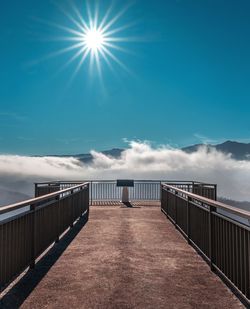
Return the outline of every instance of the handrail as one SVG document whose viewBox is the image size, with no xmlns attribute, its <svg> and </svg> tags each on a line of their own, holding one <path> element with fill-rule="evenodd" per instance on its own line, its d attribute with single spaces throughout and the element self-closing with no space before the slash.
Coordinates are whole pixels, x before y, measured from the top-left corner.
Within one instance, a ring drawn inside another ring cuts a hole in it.
<svg viewBox="0 0 250 309">
<path fill-rule="evenodd" d="M 160 200 L 160 191 L 162 183 L 166 183 L 173 186 L 176 186 L 184 190 L 210 198 L 216 200 L 217 196 L 217 184 L 210 184 L 194 181 L 168 180 L 140 180 L 134 179 L 134 188 L 129 188 L 129 195 L 131 200 Z M 116 186 L 116 180 L 89 180 L 90 188 L 90 205 L 93 201 L 108 200 L 120 200 L 122 192 L 120 188 Z M 72 187 L 80 183 L 80 181 L 57 181 L 51 182 L 35 183 L 35 196 L 41 196 L 48 193 L 58 191 L 61 189 Z M 84 183 L 83 179 L 81 182 Z"/>
<path fill-rule="evenodd" d="M 233 206 L 228 205 L 217 201 L 212 200 L 202 196 L 194 194 L 170 185 L 166 184 L 162 184 L 162 187 L 168 188 L 180 193 L 185 194 L 185 195 L 201 202 L 205 204 L 207 204 L 213 207 L 219 208 L 230 212 L 236 215 L 241 216 L 242 216 L 247 219 L 250 219 L 250 211 L 239 209 Z"/>
<path fill-rule="evenodd" d="M 67 231 L 70 226 L 72 229 L 76 221 L 83 217 L 85 224 L 88 220 L 89 212 L 89 183 L 82 183 L 82 184 L 21 202 L 0 208 L 0 214 L 7 214 L 11 217 L 0 219 L 0 292 L 23 271 L 29 266 L 31 269 L 35 267 L 36 260 L 42 254 L 54 243 L 59 242 L 61 236 Z M 24 210 L 17 214 L 11 213 L 17 209 Z M 27 206 L 28 210 L 22 209 Z"/>
<path fill-rule="evenodd" d="M 167 184 L 161 184 L 161 210 L 187 240 L 201 255 L 210 265 L 211 270 L 216 272 L 227 284 L 248 308 L 250 304 L 250 250 L 250 227 L 246 222 L 242 222 L 242 219 L 250 219 L 250 211 L 240 209 L 207 198 L 178 188 Z M 238 218 L 233 218 L 234 214 Z"/>
<path fill-rule="evenodd" d="M 185 180 L 178 180 L 154 179 L 134 179 L 135 182 L 152 182 L 177 183 L 202 184 L 211 186 L 216 184 L 210 183 L 206 183 L 197 181 Z M 56 181 L 44 182 L 35 182 L 34 184 L 40 185 L 45 184 L 60 184 L 77 183 L 81 183 L 84 181 L 82 180 L 74 180 L 68 181 L 58 180 L 54 180 Z M 117 180 L 111 179 L 89 179 L 85 181 L 88 182 L 110 182 L 114 182 Z"/>
<path fill-rule="evenodd" d="M 80 188 L 87 185 L 89 183 L 87 182 L 68 188 L 62 190 L 38 197 L 19 202 L 9 205 L 1 207 L 0 208 L 0 215 L 3 214 L 22 208 L 26 206 L 32 205 L 54 197 L 56 197 L 67 192 Z"/>
</svg>

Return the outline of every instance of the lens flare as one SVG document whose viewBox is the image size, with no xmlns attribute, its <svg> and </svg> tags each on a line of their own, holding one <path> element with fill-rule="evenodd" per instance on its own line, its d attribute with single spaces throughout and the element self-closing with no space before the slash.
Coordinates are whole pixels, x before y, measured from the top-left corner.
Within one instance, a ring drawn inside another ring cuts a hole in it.
<svg viewBox="0 0 250 309">
<path fill-rule="evenodd" d="M 99 19 L 99 13 L 98 6 L 92 11 L 87 0 L 86 5 L 86 9 L 82 11 L 87 13 L 86 18 L 72 1 L 71 3 L 71 9 L 66 9 L 58 3 L 54 3 L 65 16 L 71 24 L 68 26 L 46 21 L 39 19 L 39 21 L 48 25 L 56 28 L 64 34 L 62 36 L 54 38 L 55 41 L 60 41 L 67 42 L 67 47 L 56 51 L 47 56 L 46 58 L 56 57 L 66 53 L 71 53 L 70 57 L 63 65 L 60 71 L 64 70 L 67 67 L 73 62 L 78 60 L 78 62 L 72 76 L 72 80 L 82 67 L 88 58 L 91 71 L 92 71 L 96 68 L 101 78 L 101 66 L 104 61 L 112 71 L 114 70 L 113 65 L 114 63 L 129 73 L 132 73 L 123 62 L 118 58 L 117 53 L 122 52 L 131 53 L 120 44 L 131 42 L 135 42 L 138 38 L 121 35 L 119 34 L 132 27 L 136 22 L 131 22 L 127 24 L 121 25 L 120 20 L 130 6 L 127 6 L 117 13 L 112 16 L 113 6 L 109 7 L 103 17 Z M 119 22 L 119 26 L 115 25 Z"/>
</svg>

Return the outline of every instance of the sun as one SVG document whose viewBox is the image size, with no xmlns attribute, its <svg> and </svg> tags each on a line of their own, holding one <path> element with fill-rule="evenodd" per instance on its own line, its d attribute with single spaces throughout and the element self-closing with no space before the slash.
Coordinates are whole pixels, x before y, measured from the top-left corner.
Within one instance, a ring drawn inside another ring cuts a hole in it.
<svg viewBox="0 0 250 309">
<path fill-rule="evenodd" d="M 98 51 L 103 50 L 104 45 L 105 41 L 104 37 L 101 30 L 96 29 L 89 29 L 84 36 L 83 41 L 86 47 L 91 50 L 95 52 Z"/>
<path fill-rule="evenodd" d="M 71 24 L 64 25 L 45 21 L 40 19 L 39 21 L 47 24 L 47 25 L 55 27 L 63 33 L 60 36 L 55 38 L 55 41 L 67 42 L 67 46 L 48 55 L 48 58 L 59 56 L 66 53 L 71 54 L 68 60 L 63 65 L 60 71 L 65 69 L 74 62 L 76 65 L 75 69 L 72 75 L 72 79 L 74 78 L 83 66 L 83 65 L 89 58 L 90 71 L 93 72 L 95 68 L 101 78 L 102 74 L 102 67 L 104 63 L 114 72 L 113 64 L 117 65 L 129 73 L 132 73 L 123 62 L 119 58 L 119 53 L 131 53 L 124 45 L 130 42 L 135 42 L 137 38 L 125 35 L 121 35 L 121 33 L 131 28 L 135 23 L 134 21 L 122 25 L 120 20 L 128 9 L 130 5 L 126 6 L 116 14 L 112 14 L 113 8 L 112 6 L 101 16 L 97 6 L 92 11 L 88 0 L 85 0 L 86 5 L 85 10 L 79 10 L 74 3 L 70 0 L 70 8 L 65 8 L 58 3 L 54 3 L 65 16 Z M 119 26 L 115 25 L 119 22 Z"/>
</svg>

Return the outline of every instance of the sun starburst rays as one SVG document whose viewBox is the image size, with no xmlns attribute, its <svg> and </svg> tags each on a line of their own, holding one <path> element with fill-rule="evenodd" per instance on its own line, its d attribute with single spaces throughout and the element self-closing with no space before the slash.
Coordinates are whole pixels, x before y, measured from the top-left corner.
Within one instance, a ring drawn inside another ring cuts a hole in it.
<svg viewBox="0 0 250 309">
<path fill-rule="evenodd" d="M 105 14 L 102 17 L 97 3 L 93 12 L 89 3 L 87 0 L 85 12 L 86 18 L 81 12 L 75 4 L 71 1 L 71 11 L 66 9 L 56 2 L 55 4 L 67 19 L 70 24 L 65 25 L 52 22 L 47 22 L 41 19 L 38 21 L 57 28 L 63 34 L 54 38 L 55 41 L 65 42 L 66 46 L 48 55 L 47 58 L 59 56 L 63 54 L 70 53 L 69 58 L 63 65 L 60 70 L 61 71 L 65 69 L 74 62 L 77 62 L 72 75 L 71 79 L 74 78 L 83 66 L 87 59 L 89 59 L 89 66 L 91 73 L 96 71 L 100 78 L 102 77 L 102 63 L 106 64 L 112 71 L 114 70 L 112 62 L 125 70 L 125 71 L 130 72 L 126 65 L 119 59 L 117 53 L 121 52 L 128 53 L 131 52 L 119 43 L 124 42 L 130 42 L 130 37 L 121 35 L 121 33 L 135 24 L 134 22 L 121 25 L 118 22 L 128 9 L 129 6 L 124 7 L 122 10 L 112 16 L 113 6 L 109 7 Z"/>
</svg>

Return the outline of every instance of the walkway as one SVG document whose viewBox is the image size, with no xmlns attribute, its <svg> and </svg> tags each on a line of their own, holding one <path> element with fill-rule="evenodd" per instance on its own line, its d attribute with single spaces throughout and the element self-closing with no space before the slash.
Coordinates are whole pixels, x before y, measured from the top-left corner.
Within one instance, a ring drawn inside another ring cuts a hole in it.
<svg viewBox="0 0 250 309">
<path fill-rule="evenodd" d="M 21 306 L 21 308 L 84 308 L 88 309 L 97 308 L 106 309 L 145 308 L 229 308 L 244 308 L 238 300 L 216 275 L 211 272 L 208 266 L 167 219 L 158 207 L 143 207 L 137 206 L 133 208 L 108 206 L 104 207 L 94 206 L 90 209 L 89 222 L 83 227 L 78 223 L 64 239 L 39 263 L 35 271 L 29 273 L 2 299 L 2 308 L 13 308 Z"/>
</svg>

